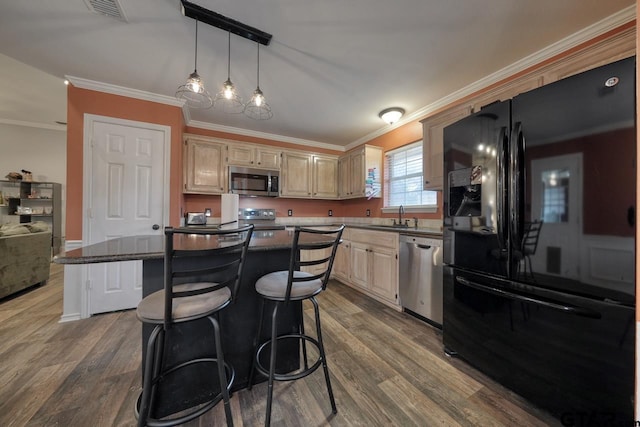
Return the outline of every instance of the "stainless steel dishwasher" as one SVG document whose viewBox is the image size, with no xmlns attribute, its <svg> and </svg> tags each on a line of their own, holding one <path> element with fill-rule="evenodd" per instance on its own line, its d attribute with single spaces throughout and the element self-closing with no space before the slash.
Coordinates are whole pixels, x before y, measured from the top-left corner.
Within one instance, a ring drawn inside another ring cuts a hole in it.
<svg viewBox="0 0 640 427">
<path fill-rule="evenodd" d="M 438 239 L 416 236 L 400 235 L 399 278 L 399 290 L 400 302 L 403 308 L 413 314 L 417 314 L 436 326 L 441 327 L 443 319 L 443 286 L 442 263 L 442 240 Z"/>
</svg>

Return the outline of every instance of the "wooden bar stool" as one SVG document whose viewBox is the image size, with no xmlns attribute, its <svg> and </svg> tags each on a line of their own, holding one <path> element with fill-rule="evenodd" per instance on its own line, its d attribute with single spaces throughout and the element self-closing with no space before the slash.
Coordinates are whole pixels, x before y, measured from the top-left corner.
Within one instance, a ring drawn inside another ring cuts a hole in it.
<svg viewBox="0 0 640 427">
<path fill-rule="evenodd" d="M 164 266 L 164 288 L 145 297 L 137 307 L 137 316 L 140 321 L 155 325 L 146 346 L 146 353 L 143 369 L 143 389 L 136 403 L 136 412 L 139 426 L 171 426 L 185 423 L 202 415 L 223 399 L 228 427 L 233 425 L 229 399 L 229 390 L 233 382 L 234 372 L 230 364 L 225 363 L 221 340 L 219 312 L 234 301 L 241 280 L 247 252 L 253 230 L 251 226 L 228 230 L 221 230 L 214 228 L 165 228 Z M 179 374 L 182 369 L 200 363 L 216 363 L 217 372 L 212 368 L 211 373 L 220 385 L 220 392 L 212 396 L 205 396 L 202 403 L 179 413 L 156 418 L 156 401 L 165 380 Z M 169 331 L 177 324 L 206 318 L 211 325 L 216 349 L 215 357 L 206 357 L 178 362 L 169 367 L 164 359 L 165 353 L 171 346 Z"/>
<path fill-rule="evenodd" d="M 266 411 L 265 426 L 270 426 L 274 381 L 289 381 L 306 377 L 322 365 L 332 410 L 335 415 L 337 410 L 330 381 L 321 330 L 319 307 L 315 296 L 326 289 L 338 245 L 345 225 L 330 230 L 295 227 L 289 270 L 272 272 L 259 278 L 255 286 L 256 291 L 262 297 L 258 331 L 254 340 L 255 352 L 249 379 L 249 388 L 251 388 L 256 370 L 268 378 L 268 391 Z M 304 300 L 310 300 L 314 307 L 316 330 L 316 338 L 305 334 L 303 315 L 299 325 L 295 325 L 298 333 L 288 334 L 277 336 L 278 310 L 281 305 Z M 277 341 L 286 339 L 298 339 L 302 346 L 304 365 L 303 370 L 282 374 L 276 372 Z M 262 331 L 265 306 L 267 301 L 271 303 L 271 338 L 258 346 Z M 315 346 L 319 355 L 318 360 L 310 367 L 307 358 L 307 342 Z M 269 366 L 267 370 L 260 361 L 261 352 L 270 345 Z"/>
</svg>

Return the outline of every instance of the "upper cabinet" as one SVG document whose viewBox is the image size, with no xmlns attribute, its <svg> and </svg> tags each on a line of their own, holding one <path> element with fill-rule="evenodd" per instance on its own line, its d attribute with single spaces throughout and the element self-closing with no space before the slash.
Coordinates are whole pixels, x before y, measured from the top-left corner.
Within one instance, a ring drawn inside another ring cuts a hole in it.
<svg viewBox="0 0 640 427">
<path fill-rule="evenodd" d="M 317 155 L 313 155 L 312 179 L 313 185 L 313 190 L 312 195 L 314 198 L 335 199 L 338 197 L 338 158 L 334 156 Z"/>
<path fill-rule="evenodd" d="M 280 161 L 281 151 L 270 147 L 250 144 L 228 143 L 228 164 L 231 165 L 252 167 L 270 169 L 274 169 L 276 170 L 280 168 Z"/>
<path fill-rule="evenodd" d="M 194 136 L 187 136 L 185 140 L 183 157 L 184 159 L 184 193 L 211 194 L 221 194 L 227 192 L 226 148 L 226 144 L 217 142 L 207 139 Z"/>
<path fill-rule="evenodd" d="M 281 186 L 280 195 L 285 197 L 310 198 L 312 194 L 312 155 L 303 153 L 285 151 L 282 153 L 281 182 Z"/>
<path fill-rule="evenodd" d="M 471 114 L 472 110 L 471 106 L 467 104 L 463 104 L 452 108 L 428 118 L 422 121 L 423 127 L 423 190 L 442 190 L 443 186 L 443 129 L 447 126 Z"/>
<path fill-rule="evenodd" d="M 338 161 L 338 197 L 341 199 L 360 198 L 358 197 L 379 198 L 382 194 L 382 183 L 381 179 L 383 155 L 382 149 L 378 147 L 365 145 L 358 148 L 351 152 L 340 157 Z"/>
<path fill-rule="evenodd" d="M 309 154 L 301 152 L 284 151 L 282 155 L 281 180 L 281 196 L 299 198 L 311 198 L 336 199 L 338 192 L 338 157 L 329 155 Z"/>
</svg>

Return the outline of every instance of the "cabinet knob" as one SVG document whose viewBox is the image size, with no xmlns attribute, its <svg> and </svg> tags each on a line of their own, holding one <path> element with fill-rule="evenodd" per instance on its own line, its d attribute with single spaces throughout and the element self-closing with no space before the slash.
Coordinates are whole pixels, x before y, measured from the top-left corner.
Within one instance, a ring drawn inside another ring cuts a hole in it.
<svg viewBox="0 0 640 427">
<path fill-rule="evenodd" d="M 154 224 L 152 227 L 153 230 L 157 230 L 161 227 L 157 224 Z"/>
</svg>

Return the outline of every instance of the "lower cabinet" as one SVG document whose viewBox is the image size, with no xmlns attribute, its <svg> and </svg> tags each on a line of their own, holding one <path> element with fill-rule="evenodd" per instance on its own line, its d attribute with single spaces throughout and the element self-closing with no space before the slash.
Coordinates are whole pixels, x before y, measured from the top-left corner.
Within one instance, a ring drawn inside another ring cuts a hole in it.
<svg viewBox="0 0 640 427">
<path fill-rule="evenodd" d="M 386 304 L 399 309 L 398 298 L 398 234 L 394 232 L 384 232 L 359 229 L 349 229 L 348 241 L 343 239 L 343 243 L 339 246 L 334 263 L 333 276 L 342 282 Z"/>
</svg>

